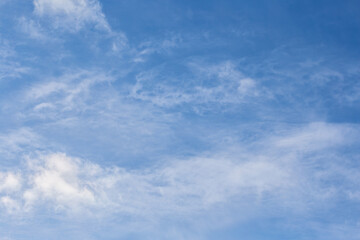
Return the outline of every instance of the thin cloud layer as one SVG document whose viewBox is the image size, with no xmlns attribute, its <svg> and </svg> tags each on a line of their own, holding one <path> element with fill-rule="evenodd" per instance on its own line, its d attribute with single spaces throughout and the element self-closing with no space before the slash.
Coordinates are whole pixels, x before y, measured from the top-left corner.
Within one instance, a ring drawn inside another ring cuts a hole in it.
<svg viewBox="0 0 360 240">
<path fill-rule="evenodd" d="M 241 104 L 250 101 L 256 101 L 257 97 L 268 98 L 266 91 L 256 84 L 256 80 L 246 76 L 238 70 L 232 62 L 226 62 L 214 65 L 192 63 L 188 65 L 189 70 L 195 73 L 189 80 L 189 75 L 181 76 L 166 76 L 171 79 L 164 81 L 159 81 L 162 77 L 157 70 L 138 74 L 136 78 L 136 84 L 130 89 L 130 97 L 149 102 L 162 107 L 172 107 L 185 104 Z M 186 78 L 186 84 L 180 90 L 175 86 L 180 82 L 185 81 L 184 78 Z M 171 85 L 166 82 L 172 82 Z M 195 77 L 197 79 L 190 79 Z"/>
<path fill-rule="evenodd" d="M 219 2 L 168 1 L 35 0 L 26 2 L 6 0 L 0 2 L 0 239 L 104 240 L 111 239 L 199 239 L 295 239 L 358 240 L 359 233 L 360 190 L 359 185 L 359 120 L 359 26 L 355 3 L 336 1 L 306 3 L 299 1 L 269 3 L 264 0 L 254 2 L 227 0 Z"/>
<path fill-rule="evenodd" d="M 68 31 L 78 31 L 83 28 L 88 24 L 94 24 L 95 27 L 102 30 L 110 31 L 110 28 L 101 9 L 100 3 L 96 0 L 34 0 L 34 10 L 35 14 L 41 17 L 49 17 L 53 23 L 54 28 L 60 28 L 64 29 Z"/>
<path fill-rule="evenodd" d="M 23 197 L 23 199 L 13 199 L 8 196 L 3 196 L 5 202 L 3 206 L 11 213 L 12 207 L 5 200 L 11 200 L 19 204 L 25 202 L 22 211 L 28 212 L 31 208 L 37 208 L 46 205 L 55 211 L 67 211 L 78 212 L 83 208 L 96 209 L 103 209 L 107 212 L 112 212 L 119 214 L 131 214 L 142 215 L 147 218 L 154 215 L 185 214 L 206 210 L 215 204 L 226 202 L 231 198 L 237 195 L 248 195 L 255 194 L 259 198 L 267 192 L 277 192 L 290 186 L 289 177 L 282 167 L 266 161 L 260 161 L 250 162 L 246 161 L 237 163 L 231 160 L 221 159 L 198 158 L 175 162 L 168 166 L 154 170 L 134 171 L 118 168 L 105 169 L 95 164 L 81 161 L 59 153 L 41 156 L 39 160 L 29 160 L 29 169 L 22 172 L 23 178 L 27 179 L 28 183 L 20 193 L 16 192 L 20 187 L 19 181 L 13 173 L 6 173 L 2 179 L 2 192 L 11 193 Z M 282 183 L 287 182 L 287 187 Z"/>
<path fill-rule="evenodd" d="M 307 126 L 296 134 L 277 136 L 275 142 L 271 139 L 264 139 L 264 144 L 253 153 L 247 145 L 242 151 L 236 150 L 215 153 L 209 156 L 195 157 L 162 163 L 158 166 L 139 170 L 132 170 L 115 166 L 107 167 L 81 159 L 68 156 L 63 153 L 37 154 L 33 157 L 27 157 L 26 166 L 16 172 L 5 172 L 0 175 L 0 187 L 2 206 L 9 214 L 29 214 L 46 206 L 52 211 L 76 214 L 86 211 L 103 212 L 103 218 L 107 215 L 135 215 L 147 219 L 171 216 L 187 216 L 185 219 L 197 213 L 204 213 L 220 205 L 227 206 L 236 198 L 236 205 L 248 205 L 247 211 L 254 212 L 260 206 L 266 207 L 269 202 L 280 210 L 290 209 L 302 212 L 305 206 L 323 204 L 325 200 L 329 202 L 338 197 L 342 190 L 323 184 L 336 174 L 351 185 L 358 180 L 346 177 L 346 167 L 336 164 L 334 155 L 337 151 L 322 156 L 322 149 L 341 148 L 350 144 L 359 136 L 359 131 L 349 126 L 340 126 L 318 123 Z M 326 158 L 333 162 L 318 170 L 308 169 L 305 156 L 309 154 Z M 345 144 L 342 138 L 347 135 L 346 131 L 353 132 L 353 140 Z M 351 187 L 346 191 L 353 192 L 348 197 L 354 200 L 358 190 Z M 315 126 L 321 126 L 318 131 L 311 130 Z M 307 142 L 303 141 L 304 135 L 307 136 Z M 283 145 L 287 141 L 292 145 Z"/>
</svg>

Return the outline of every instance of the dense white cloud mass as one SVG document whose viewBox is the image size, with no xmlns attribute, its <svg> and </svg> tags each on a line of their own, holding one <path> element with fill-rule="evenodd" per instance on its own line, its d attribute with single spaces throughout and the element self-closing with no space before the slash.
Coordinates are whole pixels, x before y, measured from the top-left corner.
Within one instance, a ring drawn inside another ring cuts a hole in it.
<svg viewBox="0 0 360 240">
<path fill-rule="evenodd" d="M 85 180 L 79 180 L 78 177 L 79 167 L 82 167 L 82 171 L 87 171 L 88 169 L 78 165 L 76 159 L 70 159 L 61 154 L 47 156 L 45 160 L 40 159 L 40 164 L 29 162 L 30 168 L 33 172 L 33 174 L 27 177 L 31 184 L 31 188 L 26 190 L 23 195 L 25 202 L 25 207 L 29 208 L 35 204 L 45 201 L 45 203 L 50 200 L 50 204 L 54 204 L 54 208 L 75 208 L 82 204 L 92 203 L 94 200 L 94 196 L 84 185 Z"/>
</svg>

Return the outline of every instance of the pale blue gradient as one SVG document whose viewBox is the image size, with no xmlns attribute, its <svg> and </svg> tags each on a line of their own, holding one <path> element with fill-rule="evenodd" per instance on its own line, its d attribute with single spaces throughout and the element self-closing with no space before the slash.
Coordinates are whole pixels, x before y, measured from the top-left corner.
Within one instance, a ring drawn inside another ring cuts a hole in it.
<svg viewBox="0 0 360 240">
<path fill-rule="evenodd" d="M 355 0 L 302 1 L 298 0 L 251 1 L 83 0 L 0 0 L 0 240 L 41 239 L 67 240 L 74 239 L 185 239 L 260 240 L 283 239 L 360 240 L 360 27 L 359 2 Z"/>
</svg>

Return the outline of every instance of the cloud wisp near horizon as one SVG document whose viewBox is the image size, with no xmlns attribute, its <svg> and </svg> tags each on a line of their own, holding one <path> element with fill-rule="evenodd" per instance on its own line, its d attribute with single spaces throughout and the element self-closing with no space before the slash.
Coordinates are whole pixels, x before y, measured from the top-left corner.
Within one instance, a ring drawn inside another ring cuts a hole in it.
<svg viewBox="0 0 360 240">
<path fill-rule="evenodd" d="M 356 11 L 356 1 L 237 1 L 149 1 L 51 0 L 15 1 L 1 0 L 0 5 L 0 196 L 0 240 L 41 239 L 246 239 L 317 239 L 321 240 L 360 239 L 360 164 L 360 81 L 360 19 Z"/>
</svg>

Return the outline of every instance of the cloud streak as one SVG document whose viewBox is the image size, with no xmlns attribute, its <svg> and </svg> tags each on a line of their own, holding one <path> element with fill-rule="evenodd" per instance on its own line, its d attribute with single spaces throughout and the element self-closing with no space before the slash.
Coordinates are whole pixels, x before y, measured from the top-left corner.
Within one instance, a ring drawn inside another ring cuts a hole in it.
<svg viewBox="0 0 360 240">
<path fill-rule="evenodd" d="M 252 100 L 270 98 L 269 94 L 260 86 L 257 84 L 256 80 L 246 76 L 236 68 L 235 64 L 230 61 L 213 65 L 201 63 L 190 63 L 188 69 L 193 73 L 189 76 L 180 76 L 176 77 L 170 76 L 164 81 L 158 81 L 162 78 L 156 69 L 152 71 L 144 72 L 137 75 L 136 83 L 130 91 L 130 96 L 135 99 L 153 103 L 155 105 L 163 107 L 172 107 L 187 104 L 214 104 L 218 105 L 235 104 L 242 104 Z M 184 80 L 185 77 L 191 79 Z M 177 86 L 178 83 L 181 87 Z"/>
<path fill-rule="evenodd" d="M 307 4 L 297 1 L 269 5 L 265 2 L 227 1 L 219 3 L 204 2 L 65 0 L 33 0 L 20 5 L 20 1 L 0 1 L 0 61 L 0 238 L 17 239 L 122 239 L 236 239 L 240 237 L 259 239 L 356 239 L 358 235 L 360 190 L 359 185 L 359 87 L 358 77 L 360 73 L 356 48 L 357 34 L 356 19 L 346 7 L 352 3 Z"/>
<path fill-rule="evenodd" d="M 46 206 L 52 211 L 61 212 L 72 215 L 87 212 L 96 216 L 127 215 L 137 216 L 143 219 L 160 219 L 169 215 L 187 218 L 195 214 L 204 214 L 208 211 L 213 211 L 219 206 L 235 207 L 242 211 L 241 206 L 248 205 L 246 212 L 255 212 L 258 207 L 275 207 L 281 210 L 290 209 L 298 214 L 311 206 L 319 207 L 325 200 L 330 202 L 341 195 L 341 190 L 324 183 L 343 170 L 342 181 L 354 184 L 358 179 L 348 179 L 343 169 L 349 172 L 351 168 L 336 164 L 335 152 L 329 150 L 335 146 L 339 147 L 350 144 L 343 141 L 344 129 L 354 132 L 351 126 L 342 126 L 319 124 L 306 126 L 301 131 L 264 139 L 266 146 L 257 147 L 256 154 L 251 151 L 254 146 L 238 147 L 215 153 L 205 156 L 199 156 L 186 159 L 173 159 L 149 168 L 129 169 L 115 166 L 107 167 L 85 160 L 68 156 L 63 153 L 40 153 L 27 157 L 26 166 L 17 172 L 10 171 L 1 173 L 0 189 L 3 208 L 9 213 L 30 214 Z M 308 154 L 331 160 L 331 164 L 325 164 L 321 170 L 308 169 L 308 164 L 314 164 L 305 159 Z M 318 131 L 313 131 L 313 126 L 321 126 Z M 360 133 L 356 131 L 353 137 L 358 137 Z M 349 187 L 349 191 L 359 191 Z M 236 199 L 236 203 L 231 204 Z"/>
</svg>

